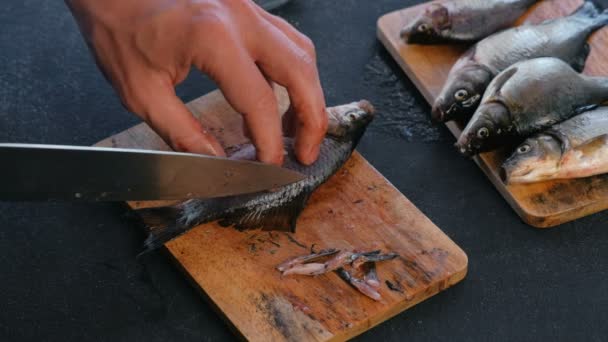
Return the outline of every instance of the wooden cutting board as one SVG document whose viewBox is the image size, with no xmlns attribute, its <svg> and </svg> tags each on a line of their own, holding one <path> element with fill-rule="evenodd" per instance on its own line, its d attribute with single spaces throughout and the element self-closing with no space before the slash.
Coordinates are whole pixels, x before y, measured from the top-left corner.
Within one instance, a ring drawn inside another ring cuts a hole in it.
<svg viewBox="0 0 608 342">
<path fill-rule="evenodd" d="M 482 154 L 474 159 L 503 196 L 526 223 L 539 228 L 548 228 L 604 210 L 608 208 L 608 174 L 577 180 L 553 181 L 531 184 L 505 186 L 500 178 L 499 171 L 500 166 L 507 157 L 510 151 L 501 151 Z M 411 21 L 428 4 L 424 4 L 391 13 L 379 18 L 377 36 L 431 105 L 440 91 L 453 64 L 467 48 L 466 46 L 445 45 L 427 46 L 405 44 L 399 37 L 399 33 L 404 24 Z M 537 3 L 520 21 L 535 23 L 569 14 L 582 4 L 583 0 L 548 0 Z M 608 63 L 605 58 L 608 52 L 608 29 L 604 28 L 593 35 L 590 41 L 592 48 L 584 73 L 591 75 L 608 75 Z M 446 125 L 455 136 L 459 136 L 462 128 L 452 122 Z"/>
<path fill-rule="evenodd" d="M 166 244 L 169 253 L 194 284 L 241 337 L 254 341 L 324 341 L 345 340 L 361 333 L 462 280 L 467 272 L 467 255 L 427 218 L 360 155 L 356 152 L 342 170 L 315 192 L 299 220 L 296 234 L 256 231 L 242 232 L 212 224 L 203 225 Z M 399 253 L 400 259 L 379 264 L 378 269 L 382 281 L 387 280 L 403 288 L 401 292 L 391 291 L 383 282 L 381 292 L 384 300 L 376 302 L 360 294 L 343 281 L 334 273 L 317 277 L 281 277 L 274 267 L 286 259 L 297 255 L 308 254 L 313 245 L 317 248 L 361 249 L 366 250 L 382 249 Z M 219 92 L 214 92 L 190 103 L 189 107 L 226 147 L 244 142 L 241 119 L 227 103 Z M 98 146 L 168 150 L 168 148 L 144 123 L 100 142 Z M 284 90 L 278 89 L 277 94 L 283 110 L 287 107 L 288 98 Z M 162 203 L 128 203 L 133 208 L 166 204 Z"/>
</svg>

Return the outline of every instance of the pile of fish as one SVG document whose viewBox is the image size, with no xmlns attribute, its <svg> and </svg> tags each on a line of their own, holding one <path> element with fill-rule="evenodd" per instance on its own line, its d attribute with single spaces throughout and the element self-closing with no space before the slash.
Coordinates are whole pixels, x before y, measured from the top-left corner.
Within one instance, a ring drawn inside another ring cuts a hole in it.
<svg viewBox="0 0 608 342">
<path fill-rule="evenodd" d="M 461 122 L 465 127 L 456 143 L 457 148 L 465 157 L 502 148 L 514 148 L 514 153 L 502 166 L 502 178 L 507 184 L 536 182 L 548 180 L 586 177 L 608 172 L 608 121 L 602 115 L 608 115 L 608 107 L 599 107 L 608 101 L 608 77 L 593 77 L 581 74 L 591 49 L 587 41 L 592 33 L 608 24 L 608 11 L 601 11 L 589 0 L 569 16 L 545 21 L 537 25 L 527 24 L 507 29 L 536 1 L 510 0 L 454 0 L 433 2 L 411 23 L 402 30 L 401 35 L 409 44 L 458 43 L 474 43 L 453 66 L 443 87 L 433 105 L 431 115 L 436 121 L 445 122 L 453 120 Z"/>
<path fill-rule="evenodd" d="M 393 253 L 381 254 L 381 250 L 366 252 L 340 251 L 336 249 L 328 249 L 307 255 L 292 258 L 278 265 L 276 269 L 281 272 L 283 276 L 294 275 L 300 275 L 315 276 L 328 273 L 335 271 L 343 280 L 347 282 L 360 292 L 370 298 L 379 302 L 382 298 L 379 292 L 381 284 L 377 274 L 376 267 L 377 262 L 392 260 L 400 255 Z M 331 256 L 332 257 L 324 262 L 320 261 Z"/>
<path fill-rule="evenodd" d="M 144 244 L 144 253 L 158 248 L 170 240 L 201 224 L 217 221 L 223 226 L 232 226 L 240 230 L 255 229 L 295 231 L 296 221 L 304 208 L 312 192 L 338 171 L 350 157 L 374 116 L 374 109 L 368 101 L 358 101 L 350 104 L 328 108 L 327 113 L 329 121 L 327 134 L 321 145 L 319 157 L 315 163 L 309 166 L 302 165 L 296 159 L 294 149 L 294 140 L 288 137 L 284 138 L 284 145 L 287 153 L 283 167 L 297 171 L 307 176 L 301 181 L 270 191 L 253 194 L 210 199 L 194 199 L 172 206 L 141 209 L 136 211 L 148 226 L 148 236 Z M 255 160 L 255 147 L 251 144 L 241 145 L 230 158 L 244 160 Z"/>
</svg>

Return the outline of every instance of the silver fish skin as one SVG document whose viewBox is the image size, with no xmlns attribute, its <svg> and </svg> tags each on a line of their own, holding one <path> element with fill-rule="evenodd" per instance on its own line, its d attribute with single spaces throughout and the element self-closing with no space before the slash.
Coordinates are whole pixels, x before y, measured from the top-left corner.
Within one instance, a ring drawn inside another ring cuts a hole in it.
<svg viewBox="0 0 608 342">
<path fill-rule="evenodd" d="M 578 73 L 562 60 L 555 58 L 539 58 L 515 64 L 498 75 L 491 83 L 486 91 L 479 107 L 463 131 L 456 144 L 459 151 L 467 157 L 515 142 L 520 141 L 532 134 L 544 130 L 585 110 L 590 106 L 600 104 L 608 100 L 608 78 L 588 76 Z"/>
<path fill-rule="evenodd" d="M 298 171 L 308 177 L 303 180 L 271 191 L 253 194 L 213 199 L 197 199 L 189 200 L 175 206 L 143 209 L 136 211 L 148 225 L 148 236 L 144 244 L 144 253 L 158 248 L 170 240 L 201 224 L 217 221 L 223 226 L 232 226 L 240 230 L 262 228 L 270 230 L 294 231 L 297 219 L 312 192 L 338 170 L 350 157 L 367 126 L 373 119 L 374 108 L 366 100 L 350 104 L 327 109 L 329 124 L 327 136 L 321 144 L 319 158 L 314 164 L 307 166 L 300 164 L 295 157 L 293 138 L 284 138 L 284 144 L 287 153 L 283 167 Z M 252 144 L 242 146 L 231 158 L 242 159 L 255 159 L 255 149 Z"/>
<path fill-rule="evenodd" d="M 485 90 L 493 78 L 499 73 L 517 62 L 540 57 L 553 57 L 561 59 L 572 66 L 576 71 L 583 71 L 590 48 L 586 40 L 591 34 L 608 23 L 608 11 L 601 12 L 592 2 L 585 2 L 579 9 L 569 16 L 547 21 L 537 25 L 524 25 L 494 34 L 479 42 L 468 50 L 453 66 L 441 91 L 434 102 L 431 114 L 434 120 L 441 122 L 456 120 L 468 120 L 479 104 Z"/>
<path fill-rule="evenodd" d="M 403 27 L 401 31 L 401 37 L 410 44 L 431 44 L 451 42 L 462 43 L 474 42 L 509 26 L 525 13 L 528 8 L 539 0 L 452 0 L 450 1 L 437 1 L 430 3 L 418 17 Z"/>
<path fill-rule="evenodd" d="M 526 139 L 522 144 L 518 146 L 512 156 L 503 163 L 501 174 L 503 181 L 507 184 L 530 183 L 558 179 L 582 178 L 600 174 L 608 173 L 608 107 L 600 107 L 581 114 L 554 126 L 543 132 Z"/>
</svg>

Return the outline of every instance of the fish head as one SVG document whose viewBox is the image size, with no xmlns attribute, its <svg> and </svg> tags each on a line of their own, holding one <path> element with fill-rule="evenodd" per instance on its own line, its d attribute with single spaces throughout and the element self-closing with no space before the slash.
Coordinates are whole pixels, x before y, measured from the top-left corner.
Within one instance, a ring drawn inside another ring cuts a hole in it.
<svg viewBox="0 0 608 342">
<path fill-rule="evenodd" d="M 492 74 L 489 69 L 475 63 L 464 66 L 453 71 L 449 77 L 440 93 L 435 100 L 431 113 L 433 120 L 440 122 L 445 122 L 457 119 L 467 120 L 474 113 L 481 100 L 485 90 L 492 79 Z"/>
<path fill-rule="evenodd" d="M 511 124 L 510 113 L 506 105 L 499 101 L 494 101 L 483 103 L 477 110 L 461 134 L 455 146 L 461 154 L 468 156 L 472 156 L 482 152 L 489 151 L 505 143 L 510 137 L 511 131 L 513 128 Z"/>
<path fill-rule="evenodd" d="M 558 140 L 553 136 L 548 134 L 540 134 L 525 140 L 522 144 L 517 147 L 511 157 L 504 162 L 500 171 L 500 176 L 505 184 L 536 182 L 549 179 L 558 171 L 562 152 L 562 146 Z"/>
<path fill-rule="evenodd" d="M 328 135 L 336 139 L 343 140 L 351 140 L 357 142 L 361 137 L 365 131 L 366 128 L 373 119 L 375 110 L 369 102 L 365 101 L 360 101 L 346 105 L 334 107 L 328 109 Z"/>
<path fill-rule="evenodd" d="M 423 13 L 402 29 L 400 34 L 402 38 L 411 44 L 428 44 L 441 42 L 445 40 L 444 35 L 445 30 L 449 30 L 451 26 L 451 21 L 448 9 L 444 5 L 436 3 L 428 5 Z"/>
</svg>

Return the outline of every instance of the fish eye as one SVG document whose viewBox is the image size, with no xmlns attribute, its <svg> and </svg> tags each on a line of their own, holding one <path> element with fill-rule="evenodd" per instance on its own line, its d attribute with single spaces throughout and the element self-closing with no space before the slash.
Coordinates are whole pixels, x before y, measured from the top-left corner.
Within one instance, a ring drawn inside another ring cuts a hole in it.
<svg viewBox="0 0 608 342">
<path fill-rule="evenodd" d="M 460 89 L 455 92 L 454 97 L 456 100 L 461 102 L 466 100 L 468 97 L 468 91 L 464 89 Z"/>
<path fill-rule="evenodd" d="M 484 139 L 488 137 L 490 133 L 488 128 L 484 127 L 481 127 L 477 132 L 477 137 L 481 139 Z"/>
<path fill-rule="evenodd" d="M 530 151 L 531 149 L 530 145 L 526 144 L 524 144 L 517 149 L 517 153 L 522 154 L 524 154 Z"/>
<path fill-rule="evenodd" d="M 429 29 L 429 25 L 425 23 L 423 23 L 419 25 L 417 29 L 419 30 L 417 31 L 423 32 L 428 30 Z"/>
</svg>

